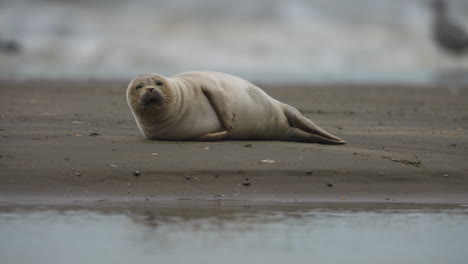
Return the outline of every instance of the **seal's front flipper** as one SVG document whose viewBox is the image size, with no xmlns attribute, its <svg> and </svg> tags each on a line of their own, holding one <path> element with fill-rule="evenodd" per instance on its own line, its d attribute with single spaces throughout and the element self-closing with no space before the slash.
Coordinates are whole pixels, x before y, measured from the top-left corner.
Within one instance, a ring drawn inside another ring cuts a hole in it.
<svg viewBox="0 0 468 264">
<path fill-rule="evenodd" d="M 196 141 L 217 141 L 221 140 L 227 136 L 227 131 L 221 131 L 223 132 L 208 133 L 194 139 Z"/>
<path fill-rule="evenodd" d="M 289 123 L 292 128 L 297 128 L 301 130 L 305 133 L 310 135 L 305 137 L 313 139 L 311 140 L 307 139 L 306 142 L 318 143 L 327 144 L 345 144 L 345 141 L 329 133 L 318 126 L 310 120 L 305 117 L 295 108 L 289 105 L 283 104 L 284 113 Z M 297 137 L 303 138 L 302 133 L 298 133 L 292 132 L 294 134 L 298 134 Z M 312 141 L 316 139 L 318 141 Z"/>
<path fill-rule="evenodd" d="M 223 128 L 227 131 L 229 131 L 233 129 L 235 119 L 235 115 L 232 103 L 229 100 L 229 99 L 223 90 L 215 84 L 209 84 L 211 85 L 206 85 L 202 87 L 203 92 L 208 99 L 210 103 L 215 111 L 221 123 Z"/>
</svg>

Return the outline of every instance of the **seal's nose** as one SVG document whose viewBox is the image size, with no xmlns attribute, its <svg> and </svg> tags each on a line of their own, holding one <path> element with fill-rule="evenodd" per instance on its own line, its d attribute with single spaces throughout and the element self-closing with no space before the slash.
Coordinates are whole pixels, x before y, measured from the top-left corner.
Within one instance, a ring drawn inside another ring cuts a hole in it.
<svg viewBox="0 0 468 264">
<path fill-rule="evenodd" d="M 154 92 L 152 91 L 156 88 L 148 88 L 149 92 Z"/>
</svg>

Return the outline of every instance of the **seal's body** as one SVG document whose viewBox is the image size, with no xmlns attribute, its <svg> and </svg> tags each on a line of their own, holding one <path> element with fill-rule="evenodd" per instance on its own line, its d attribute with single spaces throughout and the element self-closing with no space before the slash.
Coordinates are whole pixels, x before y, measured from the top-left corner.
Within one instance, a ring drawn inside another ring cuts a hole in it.
<svg viewBox="0 0 468 264">
<path fill-rule="evenodd" d="M 130 83 L 127 90 L 127 100 L 141 132 L 149 139 L 162 140 L 188 140 L 211 141 L 226 139 L 244 139 L 283 140 L 330 144 L 344 144 L 345 142 L 321 129 L 311 121 L 303 116 L 293 107 L 275 100 L 258 87 L 243 79 L 227 74 L 215 72 L 186 72 L 167 78 L 158 74 L 146 74 L 135 77 Z"/>
</svg>

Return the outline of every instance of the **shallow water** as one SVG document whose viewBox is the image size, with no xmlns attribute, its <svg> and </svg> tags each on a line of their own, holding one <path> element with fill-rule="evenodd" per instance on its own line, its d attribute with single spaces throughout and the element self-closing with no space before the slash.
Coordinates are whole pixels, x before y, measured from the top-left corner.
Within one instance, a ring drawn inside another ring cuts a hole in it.
<svg viewBox="0 0 468 264">
<path fill-rule="evenodd" d="M 139 207 L 95 208 L 82 207 L 72 208 L 48 208 L 4 209 L 0 214 L 0 254 L 3 264 L 16 263 L 249 263 L 284 263 L 293 261 L 297 263 L 468 263 L 468 254 L 466 247 L 468 240 L 468 210 L 460 209 L 368 208 L 340 208 L 332 206 L 275 206 L 269 207 L 247 206 L 228 207 L 220 206 L 152 206 Z"/>
</svg>

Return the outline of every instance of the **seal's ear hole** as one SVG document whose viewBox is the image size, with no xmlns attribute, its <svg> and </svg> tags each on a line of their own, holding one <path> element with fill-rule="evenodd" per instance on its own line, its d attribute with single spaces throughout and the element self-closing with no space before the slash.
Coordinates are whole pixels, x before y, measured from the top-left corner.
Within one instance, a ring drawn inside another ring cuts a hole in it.
<svg viewBox="0 0 468 264">
<path fill-rule="evenodd" d="M 143 88 L 143 85 L 138 85 L 134 88 L 137 89 Z"/>
<path fill-rule="evenodd" d="M 156 81 L 156 85 L 158 86 L 162 86 L 163 84 L 164 83 L 160 81 Z"/>
</svg>

